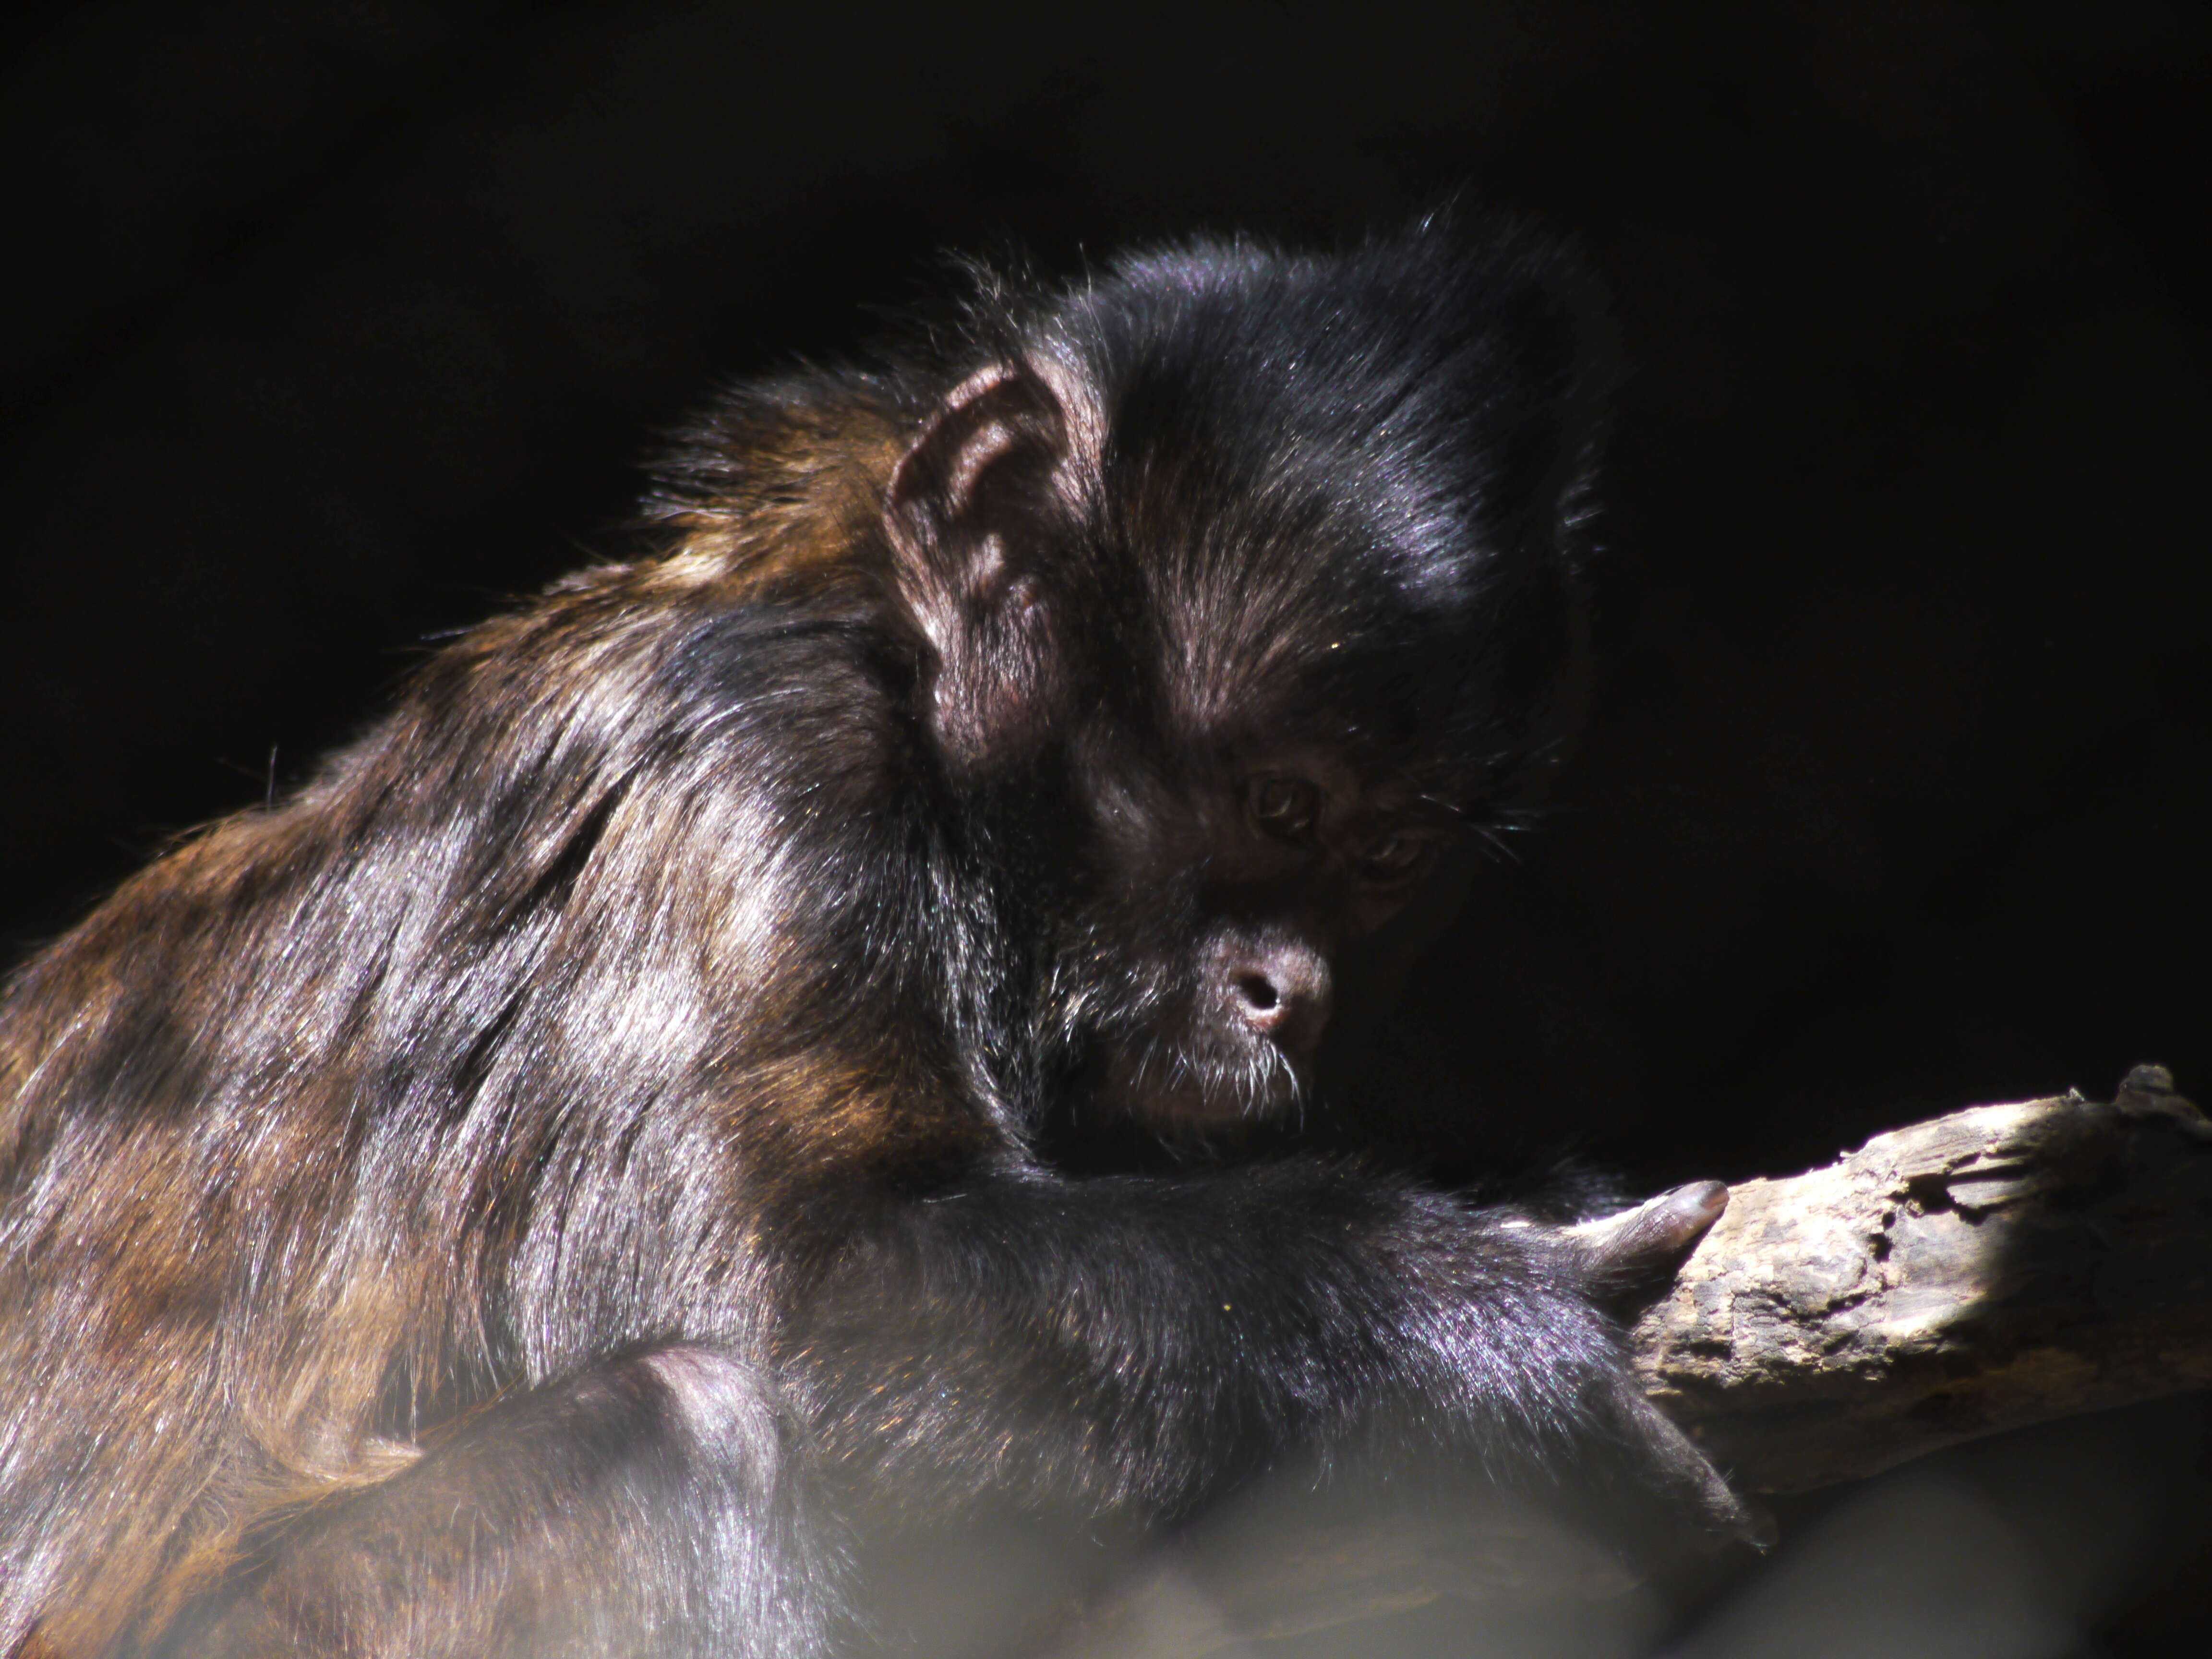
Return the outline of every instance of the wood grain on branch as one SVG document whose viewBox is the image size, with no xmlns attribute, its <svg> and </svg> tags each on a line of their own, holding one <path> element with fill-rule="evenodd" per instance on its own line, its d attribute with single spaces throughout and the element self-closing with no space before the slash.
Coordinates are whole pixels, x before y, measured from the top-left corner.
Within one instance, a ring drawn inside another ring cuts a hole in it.
<svg viewBox="0 0 2212 1659">
<path fill-rule="evenodd" d="M 2092 1104 L 2077 1096 L 1977 1108 L 1877 1136 L 1837 1164 L 1788 1179 L 1751 1181 L 1732 1189 L 1728 1210 L 1633 1334 L 1638 1358 L 1656 1398 L 1753 1491 L 1799 1491 L 1871 1474 L 1928 1450 L 1985 1433 L 2212 1384 L 2212 1128 L 2154 1067 L 2132 1073 L 2115 1105 Z"/>
</svg>

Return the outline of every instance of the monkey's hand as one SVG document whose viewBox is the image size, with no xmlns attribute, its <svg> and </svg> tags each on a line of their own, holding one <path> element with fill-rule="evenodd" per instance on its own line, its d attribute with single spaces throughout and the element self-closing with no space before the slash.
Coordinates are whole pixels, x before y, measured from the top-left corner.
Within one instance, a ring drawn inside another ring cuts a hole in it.
<svg viewBox="0 0 2212 1659">
<path fill-rule="evenodd" d="M 1662 1291 L 1696 1244 L 1725 1211 L 1729 1188 L 1717 1181 L 1682 1185 L 1620 1212 L 1562 1229 L 1559 1237 L 1579 1264 L 1584 1291 L 1592 1302 L 1614 1317 L 1626 1322 Z M 1669 1509 L 1691 1519 L 1697 1534 L 1715 1542 L 1738 1541 L 1765 1549 L 1774 1540 L 1771 1518 L 1737 1497 L 1701 1451 L 1647 1397 L 1639 1381 L 1624 1363 L 1601 1410 L 1643 1467 L 1642 1484 L 1656 1492 Z"/>
</svg>

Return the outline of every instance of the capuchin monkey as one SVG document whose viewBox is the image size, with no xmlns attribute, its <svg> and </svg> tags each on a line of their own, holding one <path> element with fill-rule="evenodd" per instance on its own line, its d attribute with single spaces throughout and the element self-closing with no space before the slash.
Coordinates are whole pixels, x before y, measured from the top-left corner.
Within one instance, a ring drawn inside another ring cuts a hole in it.
<svg viewBox="0 0 2212 1659">
<path fill-rule="evenodd" d="M 1346 978 L 1551 764 L 1577 703 L 1577 568 L 1604 395 L 1601 328 L 1577 267 L 1527 234 L 1433 222 L 1332 255 L 1204 240 L 1138 252 L 1064 286 L 977 270 L 957 318 L 865 369 L 805 371 L 733 392 L 689 431 L 649 501 L 650 556 L 578 574 L 428 659 L 389 716 L 289 799 L 217 823 L 155 863 L 15 976 L 0 1012 L 0 1652 L 21 1656 L 817 1656 L 837 1640 L 844 1540 L 874 1524 L 954 1525 L 982 1505 L 1157 1529 L 1275 1470 L 1369 1470 L 1413 1487 L 1438 1470 L 1553 1486 L 1645 1535 L 1737 1536 L 1746 1511 L 1632 1376 L 1607 1298 L 1671 1267 L 1725 1200 L 1709 1182 L 1579 1229 L 1248 1134 L 1294 1127 Z M 1085 1168 L 1082 1145 L 1133 1133 L 1178 1153 L 1148 1168 Z"/>
</svg>

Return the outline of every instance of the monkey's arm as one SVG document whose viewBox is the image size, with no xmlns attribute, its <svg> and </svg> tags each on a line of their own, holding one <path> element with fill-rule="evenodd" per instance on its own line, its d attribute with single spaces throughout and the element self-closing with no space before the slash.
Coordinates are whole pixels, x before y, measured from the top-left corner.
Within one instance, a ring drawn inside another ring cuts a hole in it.
<svg viewBox="0 0 2212 1659">
<path fill-rule="evenodd" d="M 1409 1185 L 1313 1164 L 1287 1164 L 1214 1176 L 982 1183 L 932 1200 L 890 1202 L 850 1234 L 790 1309 L 784 1353 L 823 1450 L 913 1514 L 987 1491 L 1150 1516 L 1173 1515 L 1297 1450 L 1378 1460 L 1384 1468 L 1544 1467 L 1719 1532 L 1740 1530 L 1743 1512 L 1703 1458 L 1643 1397 L 1611 1322 L 1595 1303 L 1639 1254 L 1672 1253 L 1702 1230 L 1711 1208 L 1680 1226 L 1575 1237 Z"/>
</svg>

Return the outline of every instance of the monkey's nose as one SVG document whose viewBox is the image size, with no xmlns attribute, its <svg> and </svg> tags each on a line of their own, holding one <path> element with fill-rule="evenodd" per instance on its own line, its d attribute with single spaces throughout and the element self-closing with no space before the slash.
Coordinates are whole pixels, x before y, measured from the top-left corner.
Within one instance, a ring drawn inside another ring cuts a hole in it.
<svg viewBox="0 0 2212 1659">
<path fill-rule="evenodd" d="M 1287 941 L 1255 945 L 1231 953 L 1225 967 L 1231 1008 L 1249 1027 L 1290 1054 L 1303 1056 L 1316 1045 L 1331 1012 L 1331 976 L 1326 958 L 1310 946 Z"/>
</svg>

